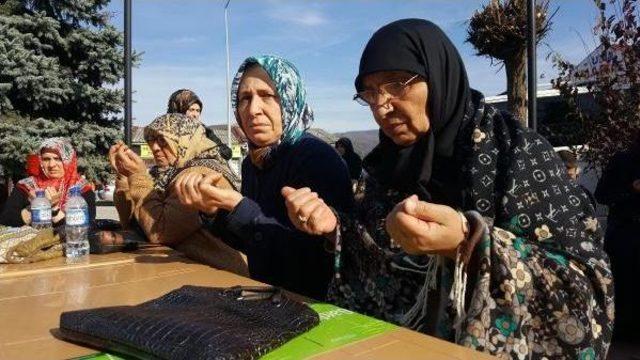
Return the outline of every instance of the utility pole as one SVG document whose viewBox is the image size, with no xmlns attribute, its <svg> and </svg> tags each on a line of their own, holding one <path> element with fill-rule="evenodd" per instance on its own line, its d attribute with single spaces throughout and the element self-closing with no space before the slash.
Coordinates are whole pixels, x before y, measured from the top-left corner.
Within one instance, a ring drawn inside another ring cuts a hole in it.
<svg viewBox="0 0 640 360">
<path fill-rule="evenodd" d="M 131 146 L 132 110 L 132 61 L 131 20 L 132 14 L 132 0 L 124 0 L 124 20 L 125 24 L 124 35 L 124 61 L 125 65 L 124 86 L 125 97 L 124 118 L 124 140 L 127 146 Z"/>
<path fill-rule="evenodd" d="M 231 140 L 231 117 L 230 88 L 230 55 L 229 40 L 228 17 L 228 7 L 231 0 L 226 0 L 224 7 L 225 33 L 226 57 L 226 84 L 227 106 L 227 130 L 228 146 L 233 152 L 233 146 Z"/>
<path fill-rule="evenodd" d="M 528 67 L 527 75 L 528 87 L 528 125 L 532 130 L 537 131 L 537 73 L 536 64 L 537 60 L 536 55 L 536 45 L 537 41 L 536 24 L 536 4 L 535 0 L 527 0 L 527 11 L 528 19 L 527 23 L 528 27 L 528 49 L 527 53 Z"/>
</svg>

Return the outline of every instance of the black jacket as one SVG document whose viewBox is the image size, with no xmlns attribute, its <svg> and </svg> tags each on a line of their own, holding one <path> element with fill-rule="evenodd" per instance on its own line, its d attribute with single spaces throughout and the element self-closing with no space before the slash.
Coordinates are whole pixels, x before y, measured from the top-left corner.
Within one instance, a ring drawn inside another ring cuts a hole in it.
<svg viewBox="0 0 640 360">
<path fill-rule="evenodd" d="M 226 242 L 247 255 L 250 274 L 252 278 L 316 299 L 325 299 L 327 287 L 333 273 L 333 255 L 325 250 L 325 241 L 323 237 L 311 236 L 295 229 L 288 217 L 286 207 L 281 192 L 282 187 L 289 186 L 296 188 L 309 187 L 314 191 L 330 206 L 339 211 L 349 211 L 353 201 L 348 171 L 343 161 L 331 146 L 311 135 L 305 134 L 295 145 L 279 147 L 273 166 L 267 169 L 262 170 L 253 165 L 248 157 L 244 160 L 242 170 L 242 193 L 245 197 L 231 213 L 220 212 L 213 226 L 212 231 L 221 235 Z"/>
</svg>

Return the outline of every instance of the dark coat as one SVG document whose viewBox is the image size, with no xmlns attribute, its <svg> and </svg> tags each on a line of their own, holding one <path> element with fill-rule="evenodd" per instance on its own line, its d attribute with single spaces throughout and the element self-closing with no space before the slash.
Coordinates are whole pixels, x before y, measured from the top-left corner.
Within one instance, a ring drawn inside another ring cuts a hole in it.
<svg viewBox="0 0 640 360">
<path fill-rule="evenodd" d="M 610 257 L 615 283 L 615 300 L 616 314 L 614 332 L 614 338 L 631 340 L 640 337 L 637 321 L 640 317 L 640 311 L 636 304 L 637 300 L 635 293 L 637 285 L 637 275 L 640 271 L 640 242 L 637 237 L 640 232 L 640 193 L 635 192 L 632 185 L 635 180 L 640 179 L 640 145 L 629 151 L 617 154 L 613 157 L 604 171 L 595 191 L 595 197 L 599 202 L 608 206 L 609 210 L 605 240 L 605 249 Z"/>
<path fill-rule="evenodd" d="M 336 142 L 336 146 L 340 145 L 345 149 L 345 153 L 341 156 L 347 165 L 349 172 L 350 178 L 353 180 L 359 180 L 362 170 L 362 160 L 359 155 L 355 152 L 351 141 L 347 138 L 341 138 Z"/>
<path fill-rule="evenodd" d="M 212 232 L 220 231 L 222 236 L 229 244 L 247 255 L 249 270 L 252 278 L 316 299 L 325 299 L 327 287 L 333 273 L 333 255 L 325 250 L 325 238 L 307 235 L 297 230 L 289 220 L 284 200 L 281 194 L 282 187 L 289 186 L 296 188 L 308 187 L 315 192 L 330 206 L 339 211 L 349 211 L 352 205 L 352 195 L 349 177 L 345 165 L 336 152 L 331 146 L 309 134 L 305 134 L 293 145 L 284 145 L 279 148 L 272 167 L 262 170 L 253 165 L 248 157 L 244 160 L 242 171 L 242 193 L 245 197 L 232 212 L 220 214 L 213 225 Z"/>
</svg>

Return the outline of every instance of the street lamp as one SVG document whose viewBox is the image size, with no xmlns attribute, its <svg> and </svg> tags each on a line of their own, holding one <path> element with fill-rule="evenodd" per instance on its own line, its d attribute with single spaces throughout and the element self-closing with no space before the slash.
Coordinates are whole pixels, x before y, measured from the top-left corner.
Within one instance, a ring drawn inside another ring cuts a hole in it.
<svg viewBox="0 0 640 360">
<path fill-rule="evenodd" d="M 124 44 L 124 60 L 125 64 L 124 85 L 125 98 L 124 117 L 124 139 L 127 146 L 131 146 L 132 110 L 132 56 L 131 25 L 132 7 L 131 0 L 124 0 L 124 20 L 125 24 L 124 35 L 125 39 Z"/>
<path fill-rule="evenodd" d="M 230 148 L 233 151 L 231 140 L 231 114 L 230 91 L 230 57 L 229 42 L 228 19 L 228 7 L 231 0 L 226 0 L 224 7 L 225 33 L 226 57 L 226 84 L 227 106 L 227 134 L 229 150 Z"/>
</svg>

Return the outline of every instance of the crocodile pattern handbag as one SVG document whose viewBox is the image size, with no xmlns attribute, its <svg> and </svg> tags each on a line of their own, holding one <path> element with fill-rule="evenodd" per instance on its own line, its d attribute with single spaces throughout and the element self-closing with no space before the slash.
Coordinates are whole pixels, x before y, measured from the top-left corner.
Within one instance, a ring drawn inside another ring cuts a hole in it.
<svg viewBox="0 0 640 360">
<path fill-rule="evenodd" d="M 184 286 L 159 298 L 134 306 L 122 306 L 63 312 L 60 319 L 60 334 L 63 339 L 95 348 L 138 358 L 181 359 L 256 359 L 320 323 L 318 314 L 304 304 L 286 297 L 282 290 L 270 286 L 218 288 L 191 286 Z"/>
</svg>

